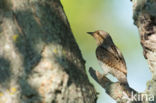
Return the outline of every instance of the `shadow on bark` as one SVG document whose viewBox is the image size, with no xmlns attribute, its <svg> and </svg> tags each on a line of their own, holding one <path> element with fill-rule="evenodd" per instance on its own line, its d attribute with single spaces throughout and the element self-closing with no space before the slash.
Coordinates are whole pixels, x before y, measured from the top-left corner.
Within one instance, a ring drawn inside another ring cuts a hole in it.
<svg viewBox="0 0 156 103">
<path fill-rule="evenodd" d="M 41 53 L 44 46 L 45 45 L 52 44 L 57 45 L 62 45 L 66 50 L 70 50 L 77 58 L 80 58 L 78 54 L 81 54 L 77 44 L 76 44 L 74 39 L 70 39 L 73 38 L 74 38 L 68 24 L 68 26 L 63 22 L 62 17 L 58 16 L 58 14 L 56 10 L 47 4 L 44 5 L 40 4 L 33 4 L 39 6 L 35 8 L 35 6 L 34 5 L 33 9 L 39 9 L 40 13 L 40 16 L 37 16 L 34 12 L 30 10 L 24 11 L 16 11 L 15 14 L 15 18 L 17 21 L 17 25 L 18 25 L 20 30 L 18 30 L 19 32 L 19 36 L 16 42 L 16 45 L 20 53 L 23 55 L 24 59 L 24 63 L 25 71 L 27 74 L 31 73 L 31 69 L 39 62 L 42 57 L 41 58 Z M 72 46 L 70 45 L 71 43 L 72 45 Z"/>
<path fill-rule="evenodd" d="M 57 56 L 54 58 L 60 65 L 69 76 L 68 86 L 69 86 L 73 83 L 79 86 L 87 87 L 89 92 L 90 87 L 88 87 L 92 84 L 90 84 L 87 76 L 85 73 L 84 65 L 85 61 L 82 58 L 82 56 L 78 46 L 75 42 L 74 38 L 69 25 L 64 14 L 62 12 L 62 8 L 60 8 L 60 5 L 57 0 L 54 1 L 50 3 L 52 4 L 46 2 L 46 3 L 41 2 L 43 3 L 38 2 L 34 3 L 29 7 L 28 8 L 30 9 L 12 11 L 13 17 L 14 22 L 17 30 L 15 30 L 15 32 L 16 40 L 14 40 L 14 44 L 15 44 L 17 50 L 22 57 L 23 62 L 24 72 L 18 79 L 18 81 L 21 91 L 21 98 L 20 102 L 32 103 L 36 102 L 38 103 L 42 102 L 42 98 L 38 92 L 35 87 L 34 87 L 29 83 L 28 79 L 31 75 L 34 72 L 32 71 L 42 59 L 42 54 L 44 47 L 51 44 L 54 45 L 59 45 L 61 48 L 61 50 L 66 50 L 70 54 L 66 53 L 66 56 Z M 76 60 L 77 57 L 79 61 L 79 63 L 78 63 L 72 60 Z M 5 71 L 9 73 L 11 72 L 9 71 Z M 11 18 L 7 17 L 5 17 L 9 19 Z M 59 51 L 62 52 L 64 51 Z M 1 68 L 0 71 L 1 73 Z"/>
<path fill-rule="evenodd" d="M 78 66 L 75 61 L 75 64 L 74 61 L 69 60 L 68 57 L 63 56 L 59 57 L 60 56 L 55 56 L 55 60 L 63 67 L 61 68 L 64 68 L 63 72 L 64 70 L 68 75 L 69 73 L 69 79 L 67 85 L 69 86 L 73 83 L 77 85 L 77 86 L 89 84 L 89 82 L 87 81 L 89 81 L 87 76 L 84 71 L 83 69 L 82 71 L 82 67 L 78 67 Z M 68 64 L 69 67 L 65 66 Z"/>
<path fill-rule="evenodd" d="M 20 98 L 22 98 L 18 101 L 21 103 L 21 102 L 30 103 L 41 103 L 41 96 L 40 95 L 35 88 L 31 86 L 25 78 L 21 77 L 20 79 L 19 77 L 19 81 L 18 79 L 21 90 L 21 93 Z"/>
<path fill-rule="evenodd" d="M 10 78 L 11 80 L 11 75 L 10 64 L 9 60 L 6 59 L 2 57 L 0 57 L 0 85 L 4 88 L 9 88 Z"/>
<path fill-rule="evenodd" d="M 24 61 L 25 73 L 26 71 L 27 75 L 30 75 L 32 70 L 34 66 L 38 64 L 42 57 L 41 55 L 44 45 L 52 44 L 59 45 L 63 45 L 63 49 L 70 50 L 68 51 L 72 52 L 76 59 L 77 58 L 82 58 L 77 54 L 81 54 L 77 44 L 76 44 L 74 39 L 70 39 L 73 38 L 74 38 L 68 24 L 64 23 L 63 17 L 59 16 L 58 14 L 59 11 L 47 4 L 34 4 L 36 3 L 32 4 L 38 6 L 36 7 L 34 6 L 32 12 L 31 10 L 21 11 L 16 11 L 15 14 L 15 18 L 20 28 L 19 32 L 19 36 L 17 40 L 16 41 L 16 45 L 18 49 L 19 52 L 23 55 Z M 87 77 L 84 71 L 86 71 L 81 69 L 83 68 L 79 68 L 71 61 L 67 60 L 69 58 L 67 57 L 56 57 L 56 59 L 59 62 L 60 59 L 64 58 L 65 60 L 64 62 L 69 63 L 70 66 L 68 66 L 74 68 L 70 70 L 67 68 L 65 68 L 65 71 L 70 75 L 72 75 L 69 77 L 73 77 L 73 81 L 77 80 L 75 81 L 83 80 L 83 78 L 87 78 Z M 35 9 L 35 12 L 37 8 L 40 12 L 40 16 L 39 16 L 33 12 L 34 8 Z M 60 62 L 60 64 L 63 68 L 63 63 Z M 79 79 L 76 74 L 79 73 Z M 36 49 L 37 46 L 41 46 L 37 48 Z M 83 62 L 84 64 L 84 60 L 82 60 Z M 81 82 L 80 82 L 78 83 L 83 83 Z"/>
</svg>

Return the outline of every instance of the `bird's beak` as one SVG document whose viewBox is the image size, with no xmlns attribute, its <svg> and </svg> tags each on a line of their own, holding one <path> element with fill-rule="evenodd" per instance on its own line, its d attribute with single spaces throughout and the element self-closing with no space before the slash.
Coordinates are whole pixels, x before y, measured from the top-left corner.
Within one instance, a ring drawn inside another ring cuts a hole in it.
<svg viewBox="0 0 156 103">
<path fill-rule="evenodd" d="M 91 35 L 95 32 L 86 32 Z"/>
</svg>

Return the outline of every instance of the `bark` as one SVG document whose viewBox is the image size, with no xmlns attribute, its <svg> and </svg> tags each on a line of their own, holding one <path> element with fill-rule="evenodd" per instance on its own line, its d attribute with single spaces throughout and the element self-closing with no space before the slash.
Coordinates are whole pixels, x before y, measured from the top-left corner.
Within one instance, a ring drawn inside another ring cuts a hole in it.
<svg viewBox="0 0 156 103">
<path fill-rule="evenodd" d="M 95 90 L 89 81 L 85 71 L 85 62 L 82 57 L 81 53 L 77 44 L 76 43 L 72 33 L 70 27 L 59 0 L 0 0 L 0 103 L 96 103 L 96 94 Z"/>
<path fill-rule="evenodd" d="M 149 65 L 150 70 L 152 74 L 152 80 L 148 81 L 146 90 L 145 92 L 150 95 L 152 95 L 156 98 L 156 0 L 135 0 L 133 2 L 133 15 L 134 23 L 138 28 L 139 31 L 141 44 L 143 48 L 145 60 L 146 58 Z M 156 100 L 153 102 L 150 103 L 155 103 L 156 101 Z"/>
<path fill-rule="evenodd" d="M 156 61 L 156 0 L 132 0 L 133 4 L 133 15 L 134 23 L 138 28 L 140 34 L 141 44 L 143 48 L 143 52 L 145 59 L 147 59 L 148 64 L 152 74 L 152 80 L 148 81 L 147 83 L 147 87 L 144 93 L 139 93 L 131 88 L 128 84 L 126 85 L 124 85 L 119 82 L 111 82 L 109 79 L 98 72 L 94 70 L 90 67 L 89 71 L 94 80 L 98 82 L 106 91 L 106 93 L 119 103 L 156 103 Z M 137 98 L 135 98 L 131 97 L 134 96 Z"/>
<path fill-rule="evenodd" d="M 119 82 L 113 82 L 103 75 L 101 74 L 97 71 L 95 71 L 91 66 L 89 69 L 90 74 L 94 80 L 98 83 L 105 89 L 107 94 L 115 100 L 116 100 L 117 103 L 142 103 L 138 101 L 133 101 L 132 98 L 133 98 L 131 94 L 132 93 L 137 96 L 138 92 L 137 94 L 137 91 L 136 91 L 130 87 L 129 86 L 128 84 L 123 84 Z"/>
</svg>

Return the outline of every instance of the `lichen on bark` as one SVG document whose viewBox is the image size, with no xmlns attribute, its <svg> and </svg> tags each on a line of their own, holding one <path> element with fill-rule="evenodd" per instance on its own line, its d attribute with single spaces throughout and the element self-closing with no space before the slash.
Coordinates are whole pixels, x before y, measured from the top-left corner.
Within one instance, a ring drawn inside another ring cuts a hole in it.
<svg viewBox="0 0 156 103">
<path fill-rule="evenodd" d="M 0 75 L 3 76 L 0 80 L 0 102 L 7 103 L 71 103 L 94 103 L 96 100 L 96 93 L 94 87 L 90 83 L 86 74 L 85 69 L 85 62 L 80 51 L 78 46 L 73 36 L 70 26 L 64 13 L 63 8 L 59 0 L 15 0 L 11 1 L 8 0 L 9 4 L 11 5 L 9 9 L 3 9 L 2 5 L 0 7 L 0 71 Z M 7 4 L 5 2 L 5 0 L 1 0 L 1 3 Z M 4 6 L 8 5 L 3 5 Z"/>
</svg>

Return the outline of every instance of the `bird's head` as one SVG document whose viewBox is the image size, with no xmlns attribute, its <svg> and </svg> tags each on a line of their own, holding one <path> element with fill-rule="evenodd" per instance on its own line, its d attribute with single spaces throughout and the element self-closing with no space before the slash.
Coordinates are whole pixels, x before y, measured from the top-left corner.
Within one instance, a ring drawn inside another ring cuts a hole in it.
<svg viewBox="0 0 156 103">
<path fill-rule="evenodd" d="M 86 32 L 95 38 L 97 42 L 98 46 L 99 45 L 105 42 L 112 42 L 111 38 L 109 34 L 109 33 L 106 32 L 102 30 L 98 30 L 94 32 Z"/>
</svg>

